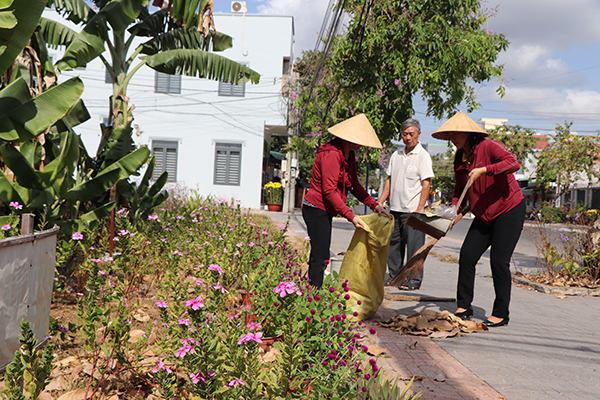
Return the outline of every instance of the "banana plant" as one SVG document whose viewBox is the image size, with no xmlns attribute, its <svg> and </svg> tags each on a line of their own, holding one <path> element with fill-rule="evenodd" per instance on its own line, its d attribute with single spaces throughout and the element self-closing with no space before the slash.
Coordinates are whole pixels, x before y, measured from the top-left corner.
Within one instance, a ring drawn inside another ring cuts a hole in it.
<svg viewBox="0 0 600 400">
<path fill-rule="evenodd" d="M 128 84 L 139 69 L 146 65 L 160 72 L 235 82 L 245 78 L 254 83 L 259 81 L 259 74 L 245 66 L 214 53 L 232 47 L 232 40 L 230 36 L 215 31 L 212 16 L 213 0 L 170 0 L 165 7 L 150 13 L 149 0 L 94 0 L 95 11 L 82 0 L 48 0 L 48 7 L 52 6 L 67 19 L 82 25 L 81 32 L 76 32 L 57 22 L 44 19 L 40 27 L 46 41 L 50 46 L 67 46 L 64 55 L 54 66 L 61 71 L 83 66 L 96 58 L 100 58 L 112 78 L 113 84 L 108 126 L 101 125 L 102 136 L 97 153 L 97 158 L 103 168 L 133 150 L 131 109 L 127 95 Z M 145 38 L 145 42 L 132 49 L 137 37 Z"/>
</svg>

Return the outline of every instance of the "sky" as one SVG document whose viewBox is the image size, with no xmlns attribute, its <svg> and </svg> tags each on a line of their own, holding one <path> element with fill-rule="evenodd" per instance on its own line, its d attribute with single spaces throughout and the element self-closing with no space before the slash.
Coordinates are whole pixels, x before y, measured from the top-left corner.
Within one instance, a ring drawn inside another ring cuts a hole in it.
<svg viewBox="0 0 600 400">
<path fill-rule="evenodd" d="M 477 121 L 481 118 L 497 118 L 508 119 L 508 123 L 536 130 L 540 133 L 551 133 L 557 123 L 573 122 L 572 131 L 582 134 L 594 133 L 600 126 L 600 22 L 600 0 L 483 0 L 482 7 L 496 12 L 487 22 L 485 28 L 505 34 L 510 44 L 508 50 L 500 55 L 498 62 L 505 65 L 504 73 L 506 93 L 503 99 L 495 93 L 500 82 L 492 81 L 476 86 L 477 98 L 482 107 L 469 115 Z M 248 13 L 294 16 L 295 34 L 294 57 L 300 57 L 302 50 L 314 50 L 329 0 L 246 0 Z M 416 117 L 421 121 L 422 129 L 421 142 L 437 142 L 429 135 L 444 122 L 426 116 L 426 103 L 417 96 L 413 101 Z M 215 0 L 215 12 L 230 12 L 231 1 Z M 462 111 L 467 111 L 465 107 L 458 107 Z"/>
</svg>

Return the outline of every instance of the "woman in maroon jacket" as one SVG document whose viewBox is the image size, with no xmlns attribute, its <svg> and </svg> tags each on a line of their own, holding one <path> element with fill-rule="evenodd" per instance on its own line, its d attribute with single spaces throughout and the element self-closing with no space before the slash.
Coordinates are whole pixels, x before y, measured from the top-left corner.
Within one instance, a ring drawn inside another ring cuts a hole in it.
<svg viewBox="0 0 600 400">
<path fill-rule="evenodd" d="M 456 205 L 461 194 L 469 179 L 471 183 L 466 196 L 475 217 L 466 236 L 460 252 L 456 315 L 464 319 L 470 318 L 474 313 L 471 304 L 473 299 L 476 265 L 483 253 L 491 246 L 490 261 L 496 298 L 491 315 L 483 324 L 491 327 L 507 325 L 509 321 L 509 305 L 511 293 L 511 282 L 510 261 L 522 230 L 525 214 L 525 201 L 513 173 L 520 169 L 520 164 L 514 155 L 498 142 L 486 138 L 488 134 L 475 121 L 460 111 L 432 134 L 434 138 L 451 141 L 457 148 L 454 164 L 456 182 L 452 204 Z"/>
<path fill-rule="evenodd" d="M 319 150 L 312 169 L 310 187 L 304 199 L 302 212 L 311 242 L 311 251 L 309 261 L 309 278 L 312 285 L 318 287 L 322 286 L 325 263 L 329 260 L 332 224 L 332 218 L 339 214 L 354 224 L 356 228 L 365 227 L 364 221 L 355 216 L 346 204 L 348 190 L 359 200 L 379 214 L 383 213 L 392 218 L 366 191 L 358 181 L 355 155 L 354 151 L 363 146 L 378 148 L 382 147 L 376 134 L 365 115 L 361 114 L 335 125 L 327 130 L 337 138 L 320 146 Z"/>
</svg>

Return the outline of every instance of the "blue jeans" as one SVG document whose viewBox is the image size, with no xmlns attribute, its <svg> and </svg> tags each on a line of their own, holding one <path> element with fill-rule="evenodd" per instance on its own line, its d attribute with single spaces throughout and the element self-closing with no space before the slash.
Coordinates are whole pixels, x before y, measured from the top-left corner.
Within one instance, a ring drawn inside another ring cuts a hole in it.
<svg viewBox="0 0 600 400">
<path fill-rule="evenodd" d="M 410 215 L 410 213 L 391 211 L 391 214 L 395 217 L 394 228 L 391 236 L 388 257 L 388 265 L 389 277 L 385 280 L 388 281 L 399 272 L 405 263 L 405 255 L 407 261 L 425 244 L 425 233 L 406 225 L 406 221 Z M 409 280 L 408 284 L 413 286 L 420 287 L 423 277 L 423 268 L 418 276 L 414 277 Z"/>
</svg>

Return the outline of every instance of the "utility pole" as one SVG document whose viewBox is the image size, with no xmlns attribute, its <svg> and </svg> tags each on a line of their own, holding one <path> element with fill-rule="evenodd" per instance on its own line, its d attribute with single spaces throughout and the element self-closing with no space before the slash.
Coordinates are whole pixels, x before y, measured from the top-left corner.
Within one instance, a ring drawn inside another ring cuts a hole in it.
<svg viewBox="0 0 600 400">
<path fill-rule="evenodd" d="M 289 152 L 288 150 L 285 177 L 285 184 L 284 201 L 282 211 L 288 213 L 293 213 L 295 209 L 296 187 L 296 179 L 298 175 L 298 152 Z M 287 126 L 288 140 L 288 145 L 292 145 L 292 141 L 298 134 L 298 108 L 293 100 L 292 93 L 297 93 L 298 81 L 299 81 L 297 73 L 292 71 L 289 76 L 288 111 L 288 122 Z"/>
</svg>

